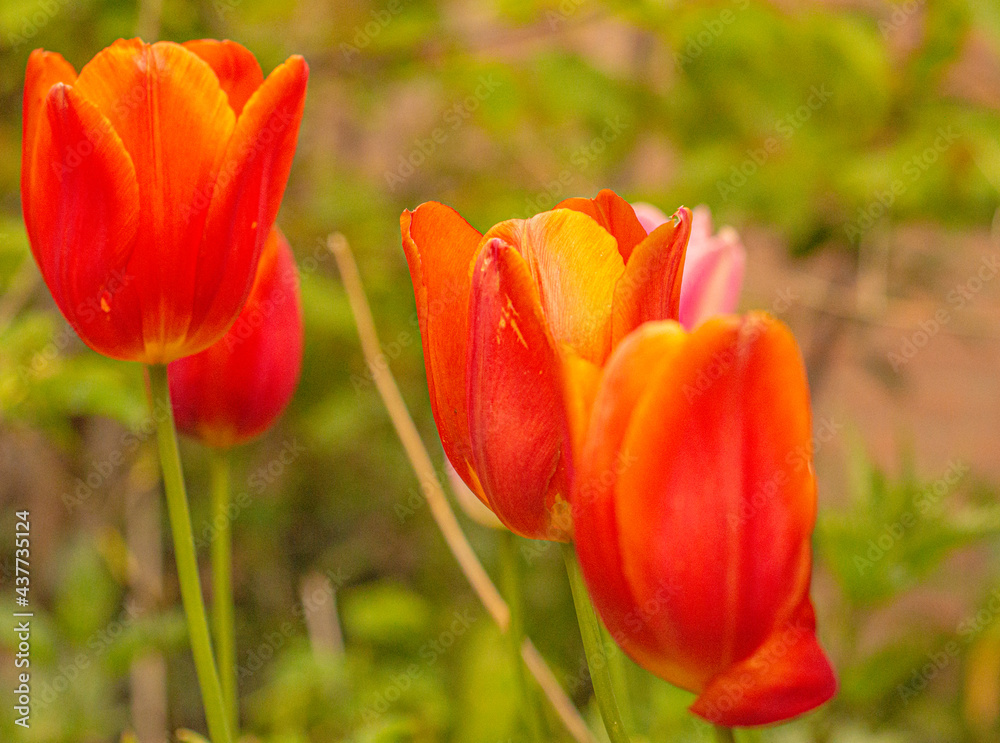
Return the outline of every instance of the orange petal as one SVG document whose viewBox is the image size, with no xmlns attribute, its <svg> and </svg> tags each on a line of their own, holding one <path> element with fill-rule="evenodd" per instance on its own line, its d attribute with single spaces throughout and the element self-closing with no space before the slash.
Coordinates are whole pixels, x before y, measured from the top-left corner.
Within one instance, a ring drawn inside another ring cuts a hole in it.
<svg viewBox="0 0 1000 743">
<path fill-rule="evenodd" d="M 658 227 L 636 247 L 627 263 L 624 274 L 615 289 L 613 317 L 613 343 L 616 344 L 630 332 L 644 322 L 678 318 L 685 253 L 690 235 L 692 216 L 690 210 L 681 207 L 671 220 Z"/>
<path fill-rule="evenodd" d="M 44 278 L 64 315 L 88 345 L 106 355 L 123 359 L 138 359 L 141 355 L 141 329 L 134 284 L 125 269 L 135 239 L 139 216 L 139 195 L 134 166 L 122 143 L 104 116 L 74 89 L 60 83 L 53 87 L 47 98 L 47 115 L 39 119 L 30 198 L 25 200 L 25 215 L 33 251 Z"/>
<path fill-rule="evenodd" d="M 230 40 L 201 39 L 186 42 L 181 45 L 208 63 L 215 73 L 223 90 L 227 95 L 229 103 L 235 114 L 239 116 L 248 100 L 263 82 L 264 78 L 259 64 L 253 54 L 243 46 Z"/>
<path fill-rule="evenodd" d="M 293 56 L 273 71 L 247 102 L 238 120 L 220 165 L 218 180 L 210 203 L 197 263 L 196 290 L 191 324 L 193 340 L 207 345 L 215 341 L 239 311 L 249 291 L 261 249 L 274 223 L 286 186 L 296 146 L 308 79 L 308 66 L 301 56 Z"/>
<path fill-rule="evenodd" d="M 169 365 L 171 395 L 178 430 L 197 437 L 210 446 L 225 448 L 247 441 L 265 432 L 283 411 L 294 393 L 301 367 L 303 342 L 302 309 L 294 256 L 284 236 L 275 226 L 271 231 L 260 260 L 253 288 L 237 320 L 222 339 L 200 353 L 176 360 Z"/>
<path fill-rule="evenodd" d="M 625 269 L 614 238 L 593 219 L 577 211 L 565 208 L 540 214 L 527 220 L 511 220 L 498 224 L 486 233 L 484 240 L 496 237 L 517 249 L 526 261 L 537 288 L 547 325 L 557 342 L 568 344 L 582 357 L 596 364 L 603 364 L 611 348 L 611 312 L 614 287 Z"/>
<path fill-rule="evenodd" d="M 766 638 L 775 624 L 797 607 L 809 586 L 810 536 L 815 515 L 815 481 L 811 468 L 790 466 L 787 461 L 811 440 L 808 391 L 798 348 L 788 330 L 763 314 L 745 319 L 719 318 L 691 335 L 682 355 L 658 376 L 634 415 L 624 448 L 634 452 L 638 464 L 624 472 L 617 485 L 617 506 L 626 572 L 640 597 L 657 589 L 667 565 L 678 584 L 695 590 L 682 590 L 667 610 L 673 619 L 671 632 L 661 636 L 662 644 L 708 678 L 752 653 Z M 710 547 L 716 557 L 708 560 L 704 551 Z"/>
<path fill-rule="evenodd" d="M 682 327 L 672 321 L 646 324 L 626 338 L 609 359 L 591 409 L 587 434 L 580 455 L 575 455 L 572 499 L 575 545 L 595 605 L 617 643 L 641 664 L 661 675 L 663 662 L 655 632 L 642 620 L 647 616 L 640 601 L 634 594 L 623 568 L 619 531 L 615 509 L 615 487 L 618 477 L 635 463 L 635 454 L 622 448 L 637 402 L 649 389 L 650 381 L 674 361 L 686 342 Z M 670 600 L 673 588 L 665 581 L 658 591 L 660 602 Z"/>
<path fill-rule="evenodd" d="M 811 437 L 808 391 L 798 347 L 786 328 L 765 314 L 752 314 L 745 319 L 722 317 L 710 320 L 654 362 L 642 362 L 632 339 L 652 332 L 644 325 L 615 351 L 596 399 L 581 466 L 587 468 L 574 485 L 575 527 L 583 569 L 599 610 L 613 635 L 634 658 L 661 677 L 693 691 L 703 691 L 749 665 L 756 669 L 748 692 L 765 711 L 753 724 L 771 722 L 802 712 L 805 699 L 817 704 L 829 695 L 830 668 L 813 639 L 803 638 L 800 654 L 808 669 L 770 663 L 765 674 L 751 658 L 765 652 L 779 630 L 796 621 L 807 604 L 811 564 L 810 538 L 815 516 L 815 480 L 808 454 Z M 615 383 L 618 367 L 631 367 L 630 384 Z M 586 498 L 588 485 L 596 495 Z"/>
<path fill-rule="evenodd" d="M 815 612 L 807 598 L 792 618 L 776 627 L 756 652 L 712 679 L 689 710 L 715 724 L 729 727 L 763 725 L 786 720 L 808 711 L 827 701 L 835 694 L 837 686 L 836 678 L 815 636 Z"/>
<path fill-rule="evenodd" d="M 629 261 L 634 248 L 646 238 L 647 232 L 638 219 L 631 205 L 611 190 L 604 189 L 593 199 L 577 197 L 566 199 L 554 208 L 572 209 L 586 214 L 596 221 L 618 241 L 618 248 L 622 258 L 626 263 Z"/>
<path fill-rule="evenodd" d="M 482 236 L 451 208 L 435 202 L 427 202 L 412 212 L 404 211 L 400 218 L 402 239 L 413 285 L 432 410 L 446 455 L 461 478 L 482 501 L 486 500 L 473 471 L 466 396 L 466 380 L 468 321 L 472 270 Z"/>
<path fill-rule="evenodd" d="M 565 538 L 564 534 L 551 532 L 550 514 L 560 498 L 567 498 L 561 458 L 564 424 L 559 355 L 543 317 L 537 291 L 526 261 L 501 239 L 492 238 L 487 241 L 475 265 L 470 313 L 467 397 L 469 408 L 469 428 L 475 469 L 492 510 L 509 529 L 529 538 Z"/>
<path fill-rule="evenodd" d="M 58 53 L 36 49 L 30 54 L 27 65 L 23 97 L 22 138 L 22 161 L 21 182 L 23 211 L 27 214 L 32 193 L 32 180 L 35 174 L 34 160 L 39 122 L 44 116 L 46 100 L 51 89 L 57 83 L 73 84 L 77 76 L 73 67 Z M 40 146 L 47 158 L 52 141 L 47 137 Z M 42 135 L 49 137 L 50 131 L 47 127 Z"/>
<path fill-rule="evenodd" d="M 235 117 L 212 69 L 200 58 L 176 43 L 160 42 L 148 46 L 137 40 L 118 41 L 97 55 L 82 69 L 75 88 L 106 116 L 120 136 L 139 174 L 140 220 L 137 242 L 129 270 L 137 275 L 143 298 L 144 337 L 151 356 L 167 361 L 176 356 L 189 324 L 195 288 L 195 257 L 202 235 L 207 203 L 215 186 L 221 157 L 235 125 Z M 198 349 L 186 348 L 188 354 Z"/>
<path fill-rule="evenodd" d="M 571 457 L 567 457 L 567 471 L 569 478 L 573 476 L 572 461 L 581 455 L 593 403 L 601 380 L 602 370 L 599 366 L 580 357 L 571 349 L 564 345 L 562 349 L 562 362 L 564 401 L 568 429 L 566 433 Z"/>
<path fill-rule="evenodd" d="M 71 83 L 76 79 L 75 70 L 58 54 L 37 49 L 29 55 L 23 98 L 23 127 L 21 189 L 22 209 L 29 240 L 43 274 L 52 274 L 55 256 L 51 234 L 39 234 L 42 222 L 51 226 L 52 209 L 45 199 L 57 186 L 53 185 L 53 160 L 58 162 L 65 153 L 56 153 L 52 140 L 52 131 L 46 112 L 46 101 L 54 85 L 60 82 Z M 38 245 L 46 245 L 47 249 L 39 250 Z"/>
</svg>

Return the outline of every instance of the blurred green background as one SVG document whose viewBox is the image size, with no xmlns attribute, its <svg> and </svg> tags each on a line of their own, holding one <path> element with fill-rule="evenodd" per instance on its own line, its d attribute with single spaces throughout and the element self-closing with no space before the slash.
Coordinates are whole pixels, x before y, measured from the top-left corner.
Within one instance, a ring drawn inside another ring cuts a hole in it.
<svg viewBox="0 0 1000 743">
<path fill-rule="evenodd" d="M 389 361 L 439 468 L 444 461 L 429 408 L 412 292 L 399 238 L 398 214 L 428 199 L 448 202 L 483 232 L 496 221 L 541 212 L 568 195 L 593 196 L 602 186 L 665 209 L 702 203 L 741 232 L 749 254 L 742 308 L 768 308 L 790 324 L 803 345 L 814 393 L 820 500 L 814 585 L 820 635 L 841 678 L 836 700 L 790 725 L 743 734 L 742 741 L 863 743 L 1000 740 L 1000 445 L 1000 288 L 995 220 L 1000 182 L 1000 8 L 991 0 L 634 2 L 495 0 L 474 3 L 404 0 L 346 3 L 316 0 L 2 0 L 0 18 L 0 605 L 13 606 L 14 511 L 31 510 L 34 704 L 30 732 L 15 727 L 7 690 L 15 689 L 13 622 L 0 621 L 0 740 L 114 742 L 131 727 L 150 743 L 181 727 L 204 728 L 169 549 L 139 366 L 104 359 L 85 348 L 60 317 L 30 258 L 19 207 L 21 93 L 26 57 L 35 46 L 59 51 L 78 68 L 115 38 L 234 38 L 254 51 L 266 72 L 294 52 L 306 55 L 312 72 L 298 152 L 279 220 L 300 261 L 307 339 L 303 378 L 288 412 L 270 434 L 236 453 L 235 577 L 243 717 L 252 740 L 279 743 L 346 741 L 522 742 L 513 675 L 501 639 L 445 549 L 365 368 L 348 306 L 324 237 L 339 230 L 353 243 Z M 528 631 L 598 735 L 602 734 L 559 552 L 520 539 L 527 578 Z M 632 668 L 636 741 L 709 741 L 711 731 L 684 711 L 692 696 Z M 190 441 L 183 446 L 197 535 L 208 540 L 206 452 Z M 497 534 L 461 516 L 477 552 L 496 576 Z M 553 741 L 570 739 L 553 718 Z"/>
</svg>

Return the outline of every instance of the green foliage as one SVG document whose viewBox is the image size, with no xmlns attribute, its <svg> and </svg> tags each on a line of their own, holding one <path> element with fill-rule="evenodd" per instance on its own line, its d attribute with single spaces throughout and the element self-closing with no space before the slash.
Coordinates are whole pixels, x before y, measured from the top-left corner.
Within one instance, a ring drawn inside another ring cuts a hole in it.
<svg viewBox="0 0 1000 743">
<path fill-rule="evenodd" d="M 676 1 L 514 0 L 462 4 L 420 0 L 338 3 L 261 0 L 163 0 L 161 38 L 231 37 L 250 47 L 267 73 L 291 53 L 304 53 L 313 68 L 303 133 L 279 220 L 299 259 L 307 348 L 301 382 L 289 410 L 271 433 L 234 453 L 234 489 L 245 497 L 234 520 L 239 662 L 249 670 L 240 680 L 244 729 L 260 743 L 522 742 L 515 677 L 501 636 L 477 604 L 436 530 L 360 355 L 353 320 L 324 239 L 333 230 L 346 234 L 356 252 L 391 368 L 438 465 L 443 461 L 430 411 L 412 292 L 399 238 L 399 212 L 431 199 L 451 204 L 479 230 L 606 187 L 665 208 L 707 202 L 721 222 L 773 230 L 792 252 L 854 252 L 871 229 L 925 223 L 967 228 L 990 222 L 1000 186 L 1000 115 L 994 102 L 961 92 L 955 69 L 974 41 L 994 53 L 1000 45 L 1000 12 L 995 3 L 952 0 L 919 3 L 922 19 L 908 47 L 882 7 L 818 3 L 796 7 L 759 0 Z M 117 740 L 130 723 L 128 679 L 134 660 L 154 651 L 167 660 L 173 729 L 202 727 L 198 695 L 171 567 L 153 606 L 133 612 L 128 529 L 137 493 L 154 490 L 144 384 L 140 367 L 98 357 L 65 324 L 34 267 L 20 214 L 21 87 L 28 54 L 36 46 L 59 51 L 79 69 L 102 47 L 136 32 L 139 4 L 114 0 L 3 0 L 0 17 L 0 455 L 22 478 L 0 485 L 0 502 L 29 505 L 41 524 L 32 587 L 36 707 L 28 734 L 0 714 L 0 740 L 60 743 Z M 963 475 L 938 495 L 934 485 L 947 474 L 907 460 L 896 474 L 874 464 L 859 443 L 850 454 L 846 492 L 825 488 L 816 537 L 819 632 L 837 667 L 842 689 L 833 703 L 786 726 L 740 734 L 743 743 L 978 743 L 996 739 L 997 720 L 971 715 L 969 698 L 989 695 L 997 623 L 989 611 L 1000 522 L 996 488 Z M 594 730 L 602 730 L 557 550 L 525 541 L 527 629 Z M 686 711 L 694 697 L 627 663 L 637 741 L 710 742 L 713 731 Z M 343 652 L 313 647 L 298 592 L 300 576 L 333 567 Z M 208 534 L 206 453 L 190 441 L 183 448 L 197 537 Z M 125 461 L 79 502 L 60 499 L 117 450 Z M 463 520 L 476 550 L 495 569 L 495 534 Z M 951 613 L 918 602 L 947 593 L 954 574 L 974 596 L 951 597 Z M 0 679 L 16 644 L 9 622 L 0 625 Z M 553 742 L 569 740 L 548 704 L 543 707 Z M 283 446 L 294 440 L 303 448 L 291 465 L 277 467 Z M 928 681 L 921 670 L 943 651 L 949 659 Z M 5 509 L 0 514 L 0 535 L 12 534 Z M 177 731 L 176 740 L 202 742 L 196 733 Z M 439 128 L 445 141 L 425 152 Z M 900 185 L 887 207 L 878 198 Z M 13 554 L 2 536 L 0 560 Z"/>
<path fill-rule="evenodd" d="M 818 541 L 827 561 L 851 603 L 860 607 L 885 603 L 924 580 L 955 550 L 997 533 L 1000 522 L 996 508 L 956 508 L 957 492 L 966 485 L 967 465 L 959 461 L 949 463 L 947 470 L 936 480 L 923 482 L 918 479 L 913 461 L 905 460 L 901 477 L 893 481 L 877 466 L 868 461 L 861 449 L 856 446 L 852 457 L 851 506 L 847 511 L 825 511 L 820 523 Z"/>
</svg>

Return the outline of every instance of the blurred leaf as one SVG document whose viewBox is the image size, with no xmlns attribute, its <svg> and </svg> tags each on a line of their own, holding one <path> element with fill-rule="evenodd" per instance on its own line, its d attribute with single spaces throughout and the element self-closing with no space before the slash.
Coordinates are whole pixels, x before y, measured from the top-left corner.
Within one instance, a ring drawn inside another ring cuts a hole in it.
<svg viewBox="0 0 1000 743">
<path fill-rule="evenodd" d="M 401 585 L 387 582 L 381 582 L 371 585 L 346 589 L 341 596 L 342 615 L 345 631 L 353 639 L 381 646 L 413 647 L 420 644 L 430 630 L 431 608 L 426 599 Z"/>
</svg>

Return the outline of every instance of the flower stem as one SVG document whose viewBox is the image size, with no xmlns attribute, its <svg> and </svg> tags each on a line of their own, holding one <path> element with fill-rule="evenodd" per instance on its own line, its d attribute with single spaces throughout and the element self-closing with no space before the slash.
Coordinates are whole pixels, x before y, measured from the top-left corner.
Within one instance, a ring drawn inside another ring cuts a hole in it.
<svg viewBox="0 0 1000 743">
<path fill-rule="evenodd" d="M 573 544 L 562 544 L 563 552 L 576 612 L 595 695 L 611 743 L 629 743 L 629 738 L 616 701 L 613 684 L 603 643 L 602 632 L 595 610 L 590 602 L 574 549 Z"/>
<path fill-rule="evenodd" d="M 521 580 L 521 572 L 516 547 L 516 536 L 506 529 L 501 532 L 501 549 L 500 553 L 502 577 L 501 583 L 510 612 L 510 621 L 506 633 L 509 648 L 521 696 L 523 712 L 531 740 L 537 743 L 544 743 L 543 728 L 539 709 L 532 689 L 528 684 L 522 654 L 522 646 L 524 639 L 524 625 L 523 592 Z"/>
<path fill-rule="evenodd" d="M 338 233 L 328 236 L 328 248 L 335 257 L 354 316 L 363 353 L 393 425 L 414 471 L 420 481 L 432 515 L 450 550 L 473 589 L 502 632 L 506 630 L 510 620 L 509 609 L 476 556 L 448 502 L 429 454 L 411 417 L 383 353 L 354 258 L 346 238 Z M 526 637 L 521 648 L 522 658 L 568 731 L 578 743 L 596 743 L 596 739 L 531 640 Z"/>
<path fill-rule="evenodd" d="M 151 399 L 151 414 L 157 425 L 157 437 L 179 582 L 194 660 L 210 736 L 213 743 L 233 743 L 213 653 L 206 612 L 202 594 L 190 515 L 183 477 L 169 392 L 166 365 L 151 365 L 146 367 Z"/>
<path fill-rule="evenodd" d="M 735 743 L 736 740 L 734 732 L 731 728 L 720 726 L 715 726 L 715 731 L 716 737 L 719 743 Z"/>
<path fill-rule="evenodd" d="M 229 724 L 234 736 L 238 738 L 238 700 L 234 627 L 234 606 L 232 580 L 232 538 L 231 521 L 228 511 L 230 504 L 230 468 L 228 451 L 213 449 L 211 459 L 212 522 L 217 531 L 211 545 L 211 555 L 213 590 L 212 617 L 215 641 L 217 645 L 217 659 L 223 696 L 229 715 Z"/>
<path fill-rule="evenodd" d="M 615 697 L 618 702 L 623 721 L 627 730 L 636 730 L 633 713 L 633 707 L 629 685 L 626 655 L 615 642 L 605 626 L 599 623 L 601 630 L 601 636 L 605 652 Z"/>
</svg>

